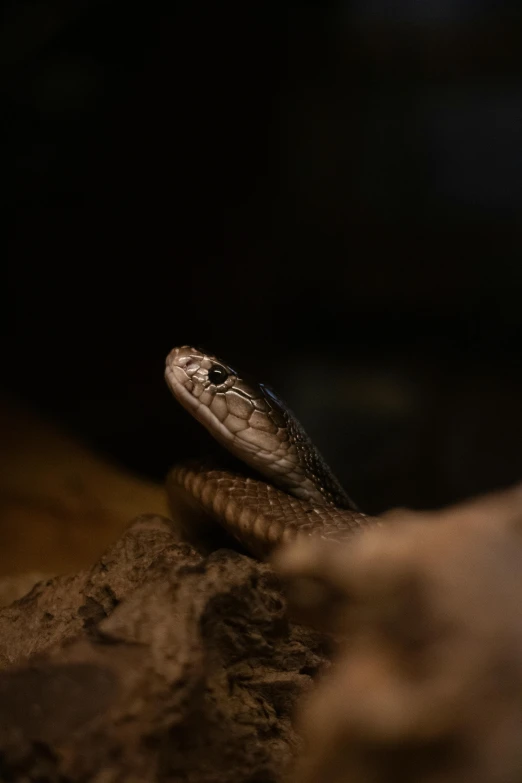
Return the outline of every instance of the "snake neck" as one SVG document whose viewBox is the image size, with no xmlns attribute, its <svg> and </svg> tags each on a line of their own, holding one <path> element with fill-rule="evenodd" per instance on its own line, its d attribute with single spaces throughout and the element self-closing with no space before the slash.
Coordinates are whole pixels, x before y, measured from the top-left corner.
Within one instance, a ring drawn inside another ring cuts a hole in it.
<svg viewBox="0 0 522 783">
<path fill-rule="evenodd" d="M 340 483 L 321 454 L 311 441 L 303 427 L 294 416 L 289 413 L 286 415 L 288 432 L 297 452 L 298 462 L 302 469 L 305 479 L 303 483 L 306 490 L 306 496 L 301 492 L 292 488 L 288 490 L 293 494 L 316 503 L 324 503 L 344 509 L 359 510 Z"/>
</svg>

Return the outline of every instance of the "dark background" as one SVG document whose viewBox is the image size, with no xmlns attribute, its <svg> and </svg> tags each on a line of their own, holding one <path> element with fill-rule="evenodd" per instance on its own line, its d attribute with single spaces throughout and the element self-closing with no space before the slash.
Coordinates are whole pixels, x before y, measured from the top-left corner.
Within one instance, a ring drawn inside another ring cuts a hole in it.
<svg viewBox="0 0 522 783">
<path fill-rule="evenodd" d="M 293 406 L 361 507 L 375 512 L 394 505 L 431 507 L 522 479 L 521 257 L 522 245 L 522 12 L 519 0 L 413 0 L 301 3 L 40 2 L 11 1 L 1 35 L 1 85 L 7 135 L 2 150 L 7 255 L 2 360 L 4 389 L 112 458 L 146 476 L 162 479 L 172 461 L 206 451 L 205 435 L 171 399 L 162 377 L 165 354 L 176 344 L 199 344 L 274 386 Z"/>
</svg>

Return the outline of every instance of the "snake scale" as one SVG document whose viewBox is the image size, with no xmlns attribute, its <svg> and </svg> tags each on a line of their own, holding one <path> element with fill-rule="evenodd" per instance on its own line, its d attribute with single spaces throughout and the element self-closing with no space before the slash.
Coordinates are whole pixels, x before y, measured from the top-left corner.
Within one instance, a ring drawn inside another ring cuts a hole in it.
<svg viewBox="0 0 522 783">
<path fill-rule="evenodd" d="M 169 482 L 186 493 L 255 556 L 265 557 L 279 544 L 288 542 L 300 536 L 313 536 L 338 541 L 378 521 L 358 510 L 289 408 L 266 385 L 250 380 L 217 358 L 187 346 L 172 349 L 166 360 L 165 378 L 174 397 L 229 451 L 256 471 L 265 481 L 199 465 L 178 465 L 171 470 Z"/>
</svg>

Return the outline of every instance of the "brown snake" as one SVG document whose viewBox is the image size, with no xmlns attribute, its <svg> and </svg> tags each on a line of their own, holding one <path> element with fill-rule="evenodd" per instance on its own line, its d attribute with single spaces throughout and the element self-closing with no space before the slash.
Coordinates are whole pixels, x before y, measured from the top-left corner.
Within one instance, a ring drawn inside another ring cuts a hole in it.
<svg viewBox="0 0 522 783">
<path fill-rule="evenodd" d="M 221 361 L 188 346 L 172 349 L 167 358 L 165 375 L 168 386 L 175 397 L 221 444 L 272 483 L 220 470 L 211 470 L 202 466 L 178 466 L 173 468 L 169 476 L 170 487 L 181 488 L 253 554 L 264 558 L 278 544 L 290 541 L 300 536 L 318 536 L 325 539 L 340 540 L 378 520 L 358 511 L 302 427 L 284 403 L 266 386 L 246 379 Z"/>
</svg>

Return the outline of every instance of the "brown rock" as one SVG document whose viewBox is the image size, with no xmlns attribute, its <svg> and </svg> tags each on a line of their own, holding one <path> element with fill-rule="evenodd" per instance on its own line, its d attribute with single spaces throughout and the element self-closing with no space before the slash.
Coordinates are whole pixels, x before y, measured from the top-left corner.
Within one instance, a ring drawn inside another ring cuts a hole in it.
<svg viewBox="0 0 522 783">
<path fill-rule="evenodd" d="M 140 517 L 91 570 L 37 584 L 27 596 L 0 611 L 0 651 L 5 668 L 0 675 L 0 781 L 94 781 L 98 783 L 164 781 L 271 783 L 280 779 L 299 742 L 290 720 L 298 696 L 310 687 L 312 676 L 325 661 L 322 636 L 288 623 L 279 584 L 270 567 L 233 551 L 220 550 L 205 558 L 179 539 L 172 523 L 159 517 Z"/>
<path fill-rule="evenodd" d="M 308 747 L 293 774 L 294 783 L 375 783 L 399 780 L 432 783 L 520 783 L 522 772 L 522 491 L 517 488 L 436 514 L 394 513 L 383 526 L 363 533 L 343 548 L 302 544 L 279 554 L 277 562 L 302 617 L 346 638 L 336 662 L 301 708 L 301 729 Z"/>
</svg>

